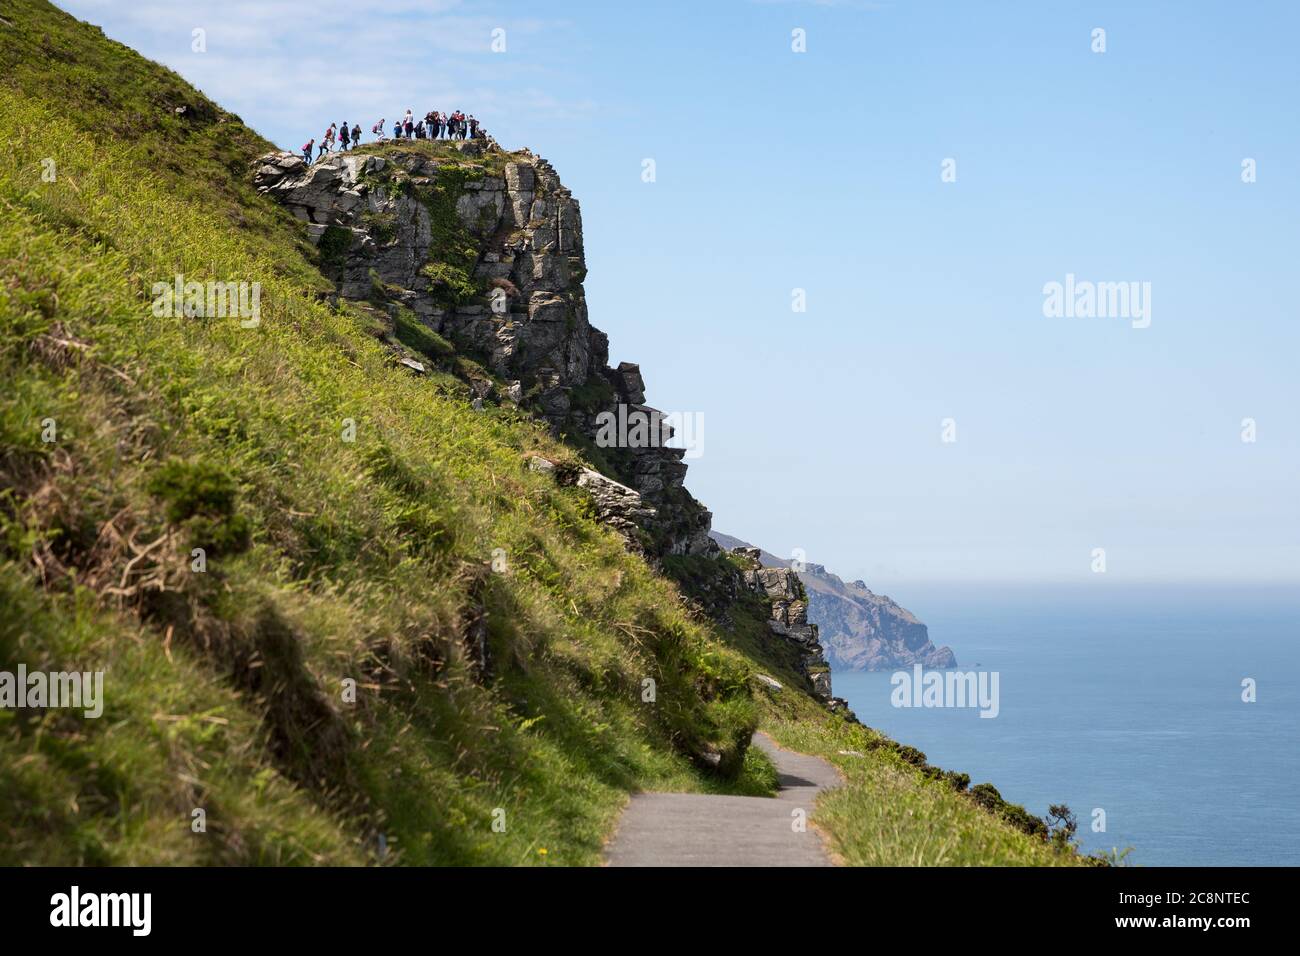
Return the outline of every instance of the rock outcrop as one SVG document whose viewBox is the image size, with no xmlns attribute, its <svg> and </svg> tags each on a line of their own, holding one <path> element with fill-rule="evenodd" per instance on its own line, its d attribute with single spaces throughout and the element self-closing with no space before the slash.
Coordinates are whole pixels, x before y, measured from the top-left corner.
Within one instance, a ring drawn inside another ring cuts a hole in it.
<svg viewBox="0 0 1300 956">
<path fill-rule="evenodd" d="M 888 670 L 920 664 L 930 668 L 956 667 L 956 658 L 950 647 L 937 647 L 931 642 L 926 625 L 887 596 L 875 594 L 862 581 L 846 582 L 819 564 L 805 564 L 797 576 L 807 591 L 807 618 L 817 625 L 826 656 L 833 667 L 849 670 Z M 714 538 L 726 549 L 749 548 L 763 565 L 769 568 L 790 568 L 791 563 L 727 535 L 713 531 Z"/>
<path fill-rule="evenodd" d="M 322 271 L 335 283 L 338 295 L 381 309 L 394 323 L 415 322 L 483 365 L 499 383 L 478 382 L 480 400 L 510 398 L 595 452 L 593 463 L 644 500 L 643 519 L 654 554 L 714 554 L 719 549 L 709 536 L 711 514 L 684 489 L 685 450 L 663 446 L 672 431 L 662 423 L 662 413 L 645 404 L 645 385 L 638 366 L 626 362 L 609 368 L 607 335 L 590 324 L 582 281 L 586 275 L 580 207 L 548 162 L 525 151 L 506 153 L 488 139 L 459 143 L 393 143 L 325 157 L 311 164 L 291 152 L 267 155 L 255 163 L 254 183 L 305 223 L 309 239 L 319 248 Z M 620 422 L 640 415 L 652 423 L 632 437 L 600 427 L 612 417 Z"/>
<path fill-rule="evenodd" d="M 761 567 L 759 548 L 739 547 L 733 552 L 752 562 L 754 566 L 743 572 L 744 584 L 771 602 L 771 616 L 767 623 L 772 634 L 793 643 L 799 651 L 800 669 L 811 685 L 814 695 L 826 703 L 832 700 L 831 673 L 818 638 L 818 626 L 808 622 L 808 605 L 806 591 L 797 574 L 788 568 Z"/>
<path fill-rule="evenodd" d="M 620 533 L 627 541 L 631 550 L 644 554 L 642 530 L 654 523 L 657 516 L 655 509 L 647 505 L 638 492 L 591 469 L 583 467 L 571 472 L 542 456 L 534 455 L 528 458 L 527 463 L 530 470 L 553 474 L 559 484 L 576 486 L 585 490 L 591 496 L 597 519 Z"/>
<path fill-rule="evenodd" d="M 509 401 L 524 407 L 576 444 L 597 469 L 563 467 L 534 455 L 527 464 L 590 493 L 598 518 L 621 533 L 632 548 L 654 559 L 674 555 L 716 556 L 720 550 L 710 535 L 711 514 L 685 490 L 685 449 L 666 447 L 672 432 L 662 412 L 646 404 L 645 383 L 638 365 L 626 362 L 610 367 L 608 337 L 589 322 L 583 284 L 586 272 L 580 207 L 548 163 L 526 151 L 506 153 L 489 140 L 460 143 L 389 143 L 325 157 L 311 164 L 291 153 L 268 154 L 255 164 L 254 183 L 300 219 L 337 294 L 385 319 L 384 334 L 406 344 L 412 329 L 446 350 L 422 353 L 434 363 L 453 355 L 481 370 L 472 376 L 462 362 L 448 367 L 470 378 L 475 404 Z M 771 605 L 771 634 L 794 649 L 792 656 L 817 697 L 835 708 L 844 704 L 831 697 L 830 670 L 803 582 L 788 568 L 763 568 L 752 554 L 754 567 L 742 574 L 730 567 L 719 576 L 721 592 L 735 597 L 748 587 Z M 422 373 L 424 362 L 407 355 L 405 366 Z"/>
<path fill-rule="evenodd" d="M 807 564 L 800 576 L 809 593 L 810 614 L 820 623 L 828 655 L 835 665 L 850 670 L 891 670 L 920 664 L 928 668 L 949 668 L 957 666 L 955 655 L 950 647 L 936 647 L 929 638 L 927 626 L 889 597 L 873 593 L 861 580 L 846 582 L 817 564 Z"/>
</svg>

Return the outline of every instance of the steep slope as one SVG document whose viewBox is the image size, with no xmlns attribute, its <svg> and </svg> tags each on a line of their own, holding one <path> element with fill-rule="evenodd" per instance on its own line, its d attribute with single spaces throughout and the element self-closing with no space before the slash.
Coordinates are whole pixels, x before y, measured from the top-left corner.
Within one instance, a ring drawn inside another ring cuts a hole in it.
<svg viewBox="0 0 1300 956">
<path fill-rule="evenodd" d="M 820 564 L 805 564 L 799 576 L 808 594 L 808 620 L 818 626 L 821 641 L 832 667 L 850 670 L 886 670 L 918 664 L 934 668 L 956 667 L 956 658 L 951 648 L 933 646 L 926 625 L 887 596 L 874 594 L 862 581 L 846 582 Z M 733 537 L 715 531 L 710 534 L 726 550 L 753 547 Z M 791 562 L 762 550 L 760 559 L 766 567 L 790 567 Z"/>
<path fill-rule="evenodd" d="M 579 445 L 610 476 L 636 492 L 649 510 L 640 524 L 646 534 L 636 544 L 657 555 L 707 554 L 717 550 L 709 537 L 710 514 L 684 489 L 684 450 L 664 445 L 672 433 L 659 411 L 645 405 L 645 386 L 638 367 L 627 362 L 610 369 L 608 337 L 589 322 L 582 281 L 586 273 L 580 207 L 549 163 L 528 151 L 506 152 L 490 139 L 457 143 L 422 141 L 371 144 L 308 164 L 297 154 L 275 153 L 261 157 L 254 175 L 255 186 L 301 219 L 341 297 L 369 307 L 385 330 L 439 362 L 454 352 L 481 402 L 518 404 Z M 602 428 L 629 419 L 641 429 Z"/>
<path fill-rule="evenodd" d="M 94 720 L 70 710 L 0 709 L 0 862 L 368 862 L 492 863 L 591 862 L 628 791 L 636 788 L 747 789 L 746 745 L 757 718 L 746 661 L 691 615 L 678 593 L 593 518 L 589 494 L 526 468 L 529 453 L 572 464 L 575 453 L 514 407 L 476 409 L 464 375 L 413 375 L 376 333 L 371 313 L 334 299 L 299 222 L 253 188 L 250 163 L 271 146 L 177 78 L 42 2 L 8 3 L 0 36 L 0 346 L 0 657 L 4 670 L 105 672 L 104 715 Z M 185 282 L 259 283 L 260 322 L 189 314 L 158 299 L 180 278 Z"/>
<path fill-rule="evenodd" d="M 326 223 L 267 195 L 267 142 L 177 77 L 40 0 L 12 0 L 0 27 L 0 445 L 0 672 L 103 674 L 102 716 L 58 706 L 0 706 L 0 863 L 593 864 L 630 792 L 654 790 L 761 795 L 774 789 L 771 764 L 748 743 L 760 721 L 834 762 L 836 749 L 861 752 L 843 797 L 851 803 L 886 776 L 899 817 L 957 821 L 940 862 L 1062 862 L 1033 820 L 966 792 L 964 783 L 816 699 L 801 648 L 772 630 L 773 601 L 744 583 L 750 563 L 706 544 L 707 512 L 684 492 L 672 455 L 593 443 L 592 413 L 645 397 L 635 367 L 607 368 L 579 305 L 581 269 L 568 254 L 538 266 L 550 219 L 572 222 L 561 187 L 545 178 L 515 236 L 524 183 L 506 164 L 546 170 L 526 154 L 440 154 L 417 145 L 377 150 L 366 186 L 365 206 Z M 832 827 L 844 855 L 867 859 L 867 841 L 898 861 L 920 862 L 910 842 L 882 841 L 841 813 Z M 516 217 L 504 233 L 460 200 L 489 184 Z M 495 278 L 519 290 L 503 352 L 483 347 L 502 340 L 491 311 Z M 419 243 L 429 241 L 402 285 L 390 241 Z M 546 318 L 550 295 L 564 300 L 564 321 Z M 584 338 L 589 347 L 585 377 L 573 362 Z"/>
</svg>

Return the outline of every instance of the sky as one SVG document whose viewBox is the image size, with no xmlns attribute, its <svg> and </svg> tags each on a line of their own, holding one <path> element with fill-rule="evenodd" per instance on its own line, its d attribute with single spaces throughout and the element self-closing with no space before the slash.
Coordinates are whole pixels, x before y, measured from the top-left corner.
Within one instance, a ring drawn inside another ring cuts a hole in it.
<svg viewBox="0 0 1300 956">
<path fill-rule="evenodd" d="M 1300 250 L 1300 58 L 1294 54 L 1300 6 L 1287 2 L 895 2 L 708 0 L 646 4 L 588 2 L 60 0 L 60 6 L 177 71 L 267 137 L 292 150 L 337 121 L 371 124 L 406 111 L 465 109 L 508 148 L 527 147 L 550 160 L 583 207 L 590 320 L 610 335 L 612 360 L 640 363 L 651 405 L 691 417 L 697 440 L 686 484 L 714 512 L 714 527 L 785 556 L 795 553 L 881 591 L 933 583 L 1300 582 L 1300 398 L 1297 266 Z M 1135 283 L 1146 315 L 1048 314 L 1046 287 L 1076 283 Z"/>
</svg>

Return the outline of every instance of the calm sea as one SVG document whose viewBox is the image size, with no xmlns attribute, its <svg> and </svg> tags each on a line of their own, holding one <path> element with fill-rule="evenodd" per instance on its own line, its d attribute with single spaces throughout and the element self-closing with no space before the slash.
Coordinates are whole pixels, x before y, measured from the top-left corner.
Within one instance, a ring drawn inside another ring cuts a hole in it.
<svg viewBox="0 0 1300 956">
<path fill-rule="evenodd" d="M 973 783 L 992 782 L 1005 798 L 1041 815 L 1050 803 L 1065 802 L 1076 812 L 1084 850 L 1134 847 L 1128 861 L 1141 865 L 1300 865 L 1300 588 L 1187 588 L 1105 585 L 1094 588 L 913 588 L 890 593 L 929 625 L 933 642 L 953 646 L 961 669 L 999 672 L 1000 715 L 982 719 L 976 710 L 894 708 L 889 673 L 833 673 L 834 692 L 846 698 L 862 721 L 926 752 L 932 764 L 969 773 Z M 1257 682 L 1257 702 L 1242 702 L 1244 678 Z M 1094 808 L 1105 812 L 1105 832 L 1093 832 Z"/>
</svg>

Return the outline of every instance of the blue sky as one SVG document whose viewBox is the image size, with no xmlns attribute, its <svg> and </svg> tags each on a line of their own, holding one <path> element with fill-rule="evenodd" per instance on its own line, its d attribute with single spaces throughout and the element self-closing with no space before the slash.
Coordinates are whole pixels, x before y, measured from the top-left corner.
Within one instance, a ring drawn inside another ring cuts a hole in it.
<svg viewBox="0 0 1300 956">
<path fill-rule="evenodd" d="M 1106 581 L 1300 580 L 1300 476 L 1297 259 L 1300 249 L 1300 133 L 1297 123 L 1299 9 L 1291 3 L 682 2 L 651 4 L 289 0 L 285 3 L 63 0 L 61 6 L 179 72 L 287 149 L 343 119 L 369 125 L 410 108 L 472 111 L 506 147 L 528 146 L 551 161 L 584 208 L 591 321 L 610 334 L 612 359 L 640 362 L 654 406 L 703 416 L 703 454 L 691 462 L 688 487 L 715 512 L 715 527 L 786 555 L 798 547 L 812 560 L 882 591 L 937 581 L 1093 582 L 1093 548 L 1106 549 Z M 1150 282 L 1151 326 L 1136 329 L 1128 319 L 1045 317 L 1043 285 L 1070 275 L 1097 282 Z M 191 51 L 193 28 L 207 30 L 207 53 Z M 1244 158 L 1257 161 L 1257 182 L 1242 183 Z M 1258 423 L 1255 443 L 1240 440 L 1244 418 Z M 793 29 L 806 30 L 806 53 L 791 51 Z M 794 288 L 806 290 L 807 312 L 791 311 Z M 506 52 L 490 51 L 493 29 L 505 29 Z M 942 420 L 955 420 L 957 441 L 941 442 Z M 956 182 L 940 181 L 946 158 L 956 160 Z M 656 181 L 642 182 L 643 159 L 655 160 Z M 1105 29 L 1106 52 L 1092 52 L 1096 27 Z"/>
</svg>

